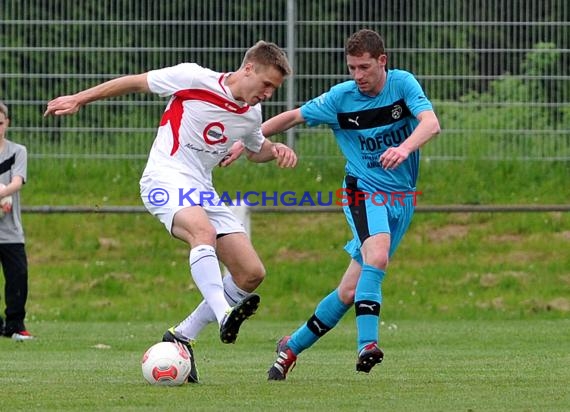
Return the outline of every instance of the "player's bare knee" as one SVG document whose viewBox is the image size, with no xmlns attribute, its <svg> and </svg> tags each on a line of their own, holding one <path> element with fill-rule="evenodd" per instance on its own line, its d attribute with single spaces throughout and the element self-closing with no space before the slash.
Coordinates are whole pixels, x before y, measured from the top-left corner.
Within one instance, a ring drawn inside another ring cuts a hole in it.
<svg viewBox="0 0 570 412">
<path fill-rule="evenodd" d="M 340 285 L 338 289 L 338 294 L 341 301 L 346 305 L 350 305 L 354 303 L 355 292 L 355 288 L 351 287 L 346 287 L 342 285 Z"/>
<path fill-rule="evenodd" d="M 230 270 L 235 283 L 239 288 L 248 292 L 252 292 L 261 284 L 265 277 L 266 273 L 265 269 L 263 265 L 257 265 L 246 268 L 240 268 L 239 270 L 235 269 L 232 271 Z"/>
<path fill-rule="evenodd" d="M 266 273 L 265 269 L 263 265 L 259 265 L 254 269 L 248 272 L 248 274 L 246 282 L 251 291 L 255 290 L 263 281 L 266 275 Z"/>
<path fill-rule="evenodd" d="M 191 247 L 195 247 L 199 245 L 209 245 L 216 246 L 216 232 L 213 226 L 206 226 L 198 229 L 192 228 L 194 229 L 190 230 L 183 225 L 175 224 L 172 228 L 172 235 L 177 238 L 185 242 L 191 246 Z"/>
<path fill-rule="evenodd" d="M 371 266 L 375 267 L 379 269 L 384 270 L 388 267 L 389 259 L 388 254 L 386 253 L 371 253 L 364 259 L 364 263 Z"/>
<path fill-rule="evenodd" d="M 204 231 L 194 234 L 189 234 L 184 240 L 193 247 L 200 245 L 209 245 L 216 246 L 216 234 L 214 231 L 210 232 L 206 231 Z"/>
</svg>

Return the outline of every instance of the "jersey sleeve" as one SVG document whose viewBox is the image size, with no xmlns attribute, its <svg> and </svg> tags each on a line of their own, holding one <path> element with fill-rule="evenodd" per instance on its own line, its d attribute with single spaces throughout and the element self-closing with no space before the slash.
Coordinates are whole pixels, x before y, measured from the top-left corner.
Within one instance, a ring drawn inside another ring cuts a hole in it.
<svg viewBox="0 0 570 412">
<path fill-rule="evenodd" d="M 261 128 L 257 128 L 248 138 L 243 139 L 244 146 L 249 150 L 253 152 L 258 153 L 261 149 L 262 146 L 265 139 L 261 131 Z"/>
<path fill-rule="evenodd" d="M 150 91 L 163 97 L 169 96 L 180 90 L 188 89 L 192 87 L 194 80 L 199 74 L 202 69 L 198 64 L 192 63 L 182 63 L 177 65 L 156 70 L 152 70 L 147 73 L 147 81 Z"/>
<path fill-rule="evenodd" d="M 15 160 L 12 173 L 15 176 L 21 176 L 24 183 L 27 181 L 27 150 L 25 146 L 19 145 L 15 152 Z"/>
<path fill-rule="evenodd" d="M 300 108 L 303 117 L 308 126 L 313 127 L 321 124 L 325 124 L 334 129 L 338 123 L 337 114 L 338 111 L 335 104 L 334 94 L 331 89 L 329 92 L 326 92 L 317 97 L 310 100 Z"/>
<path fill-rule="evenodd" d="M 251 134 L 243 137 L 242 141 L 247 149 L 253 152 L 258 153 L 261 149 L 262 146 L 265 139 L 261 131 L 262 115 L 261 105 L 257 103 L 254 107 L 253 105 L 250 110 L 254 110 L 255 114 L 257 125 Z"/>
<path fill-rule="evenodd" d="M 403 90 L 403 96 L 407 106 L 412 114 L 416 117 L 422 112 L 428 110 L 433 110 L 432 104 L 425 94 L 421 86 L 415 77 L 410 73 L 407 74 L 401 83 Z"/>
</svg>

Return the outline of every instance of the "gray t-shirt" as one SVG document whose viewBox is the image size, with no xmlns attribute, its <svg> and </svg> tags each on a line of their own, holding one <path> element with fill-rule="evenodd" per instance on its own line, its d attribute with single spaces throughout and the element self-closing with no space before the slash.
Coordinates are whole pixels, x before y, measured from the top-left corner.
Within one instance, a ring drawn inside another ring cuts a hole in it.
<svg viewBox="0 0 570 412">
<path fill-rule="evenodd" d="M 8 185 L 14 176 L 21 176 L 25 184 L 27 177 L 27 151 L 25 146 L 6 140 L 5 140 L 3 149 L 0 153 L 0 184 Z M 25 241 L 21 217 L 20 191 L 18 191 L 12 195 L 13 200 L 12 211 L 0 218 L 0 243 L 24 243 Z"/>
</svg>

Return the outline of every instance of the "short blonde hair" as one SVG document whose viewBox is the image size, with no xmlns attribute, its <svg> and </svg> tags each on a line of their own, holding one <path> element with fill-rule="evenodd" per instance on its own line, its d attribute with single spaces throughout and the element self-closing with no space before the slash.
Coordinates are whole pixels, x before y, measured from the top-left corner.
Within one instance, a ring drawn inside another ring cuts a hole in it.
<svg viewBox="0 0 570 412">
<path fill-rule="evenodd" d="M 5 117 L 8 118 L 8 108 L 4 103 L 0 101 L 0 113 L 4 114 Z"/>
<path fill-rule="evenodd" d="M 272 66 L 279 70 L 283 76 L 291 75 L 292 71 L 285 52 L 280 47 L 273 43 L 260 40 L 246 51 L 242 64 L 242 68 L 247 63 L 251 62 L 266 66 Z"/>
</svg>

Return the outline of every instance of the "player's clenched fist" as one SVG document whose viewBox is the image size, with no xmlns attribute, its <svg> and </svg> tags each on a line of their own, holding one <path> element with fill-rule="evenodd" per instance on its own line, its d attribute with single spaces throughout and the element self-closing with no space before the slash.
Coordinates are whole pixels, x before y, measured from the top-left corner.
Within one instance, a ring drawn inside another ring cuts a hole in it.
<svg viewBox="0 0 570 412">
<path fill-rule="evenodd" d="M 297 160 L 297 156 L 295 152 L 289 147 L 283 144 L 279 143 L 274 143 L 272 147 L 272 151 L 277 163 L 279 167 L 286 168 L 292 168 L 296 166 Z"/>
</svg>

